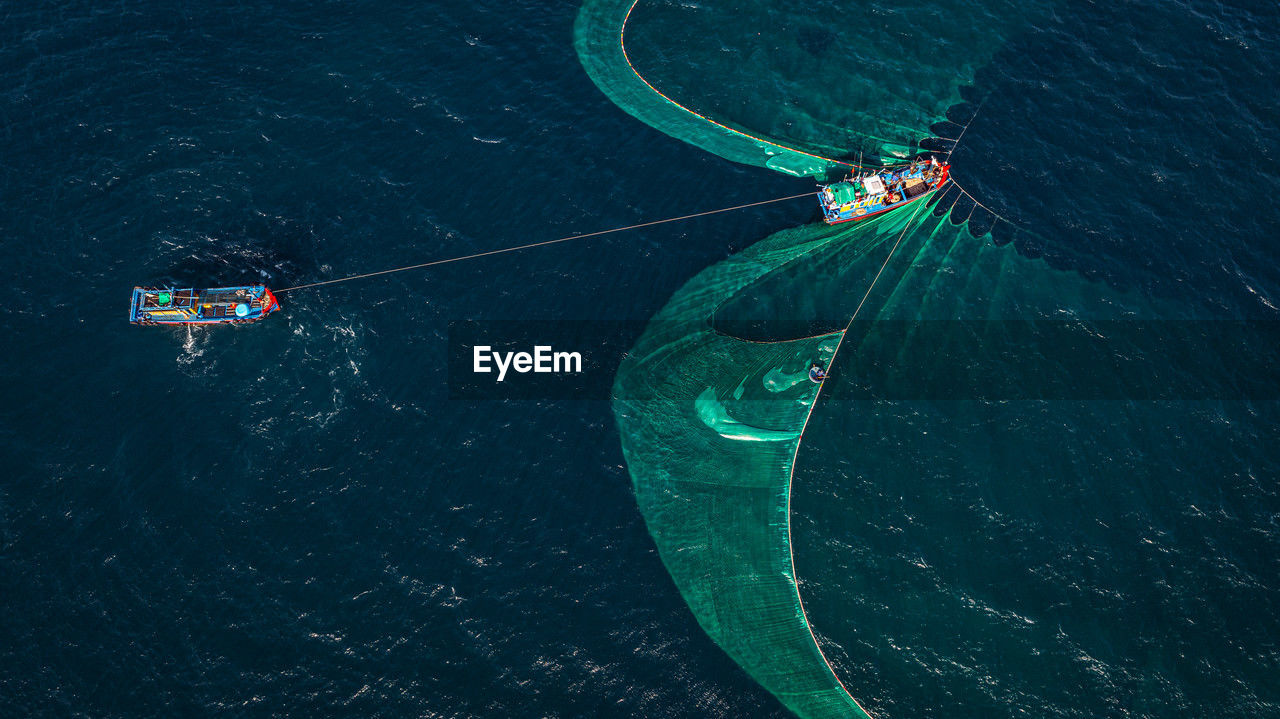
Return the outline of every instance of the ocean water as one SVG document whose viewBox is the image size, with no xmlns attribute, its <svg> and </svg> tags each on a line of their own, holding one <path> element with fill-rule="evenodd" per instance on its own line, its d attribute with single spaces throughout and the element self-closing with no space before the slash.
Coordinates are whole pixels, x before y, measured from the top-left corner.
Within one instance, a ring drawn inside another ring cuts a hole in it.
<svg viewBox="0 0 1280 719">
<path fill-rule="evenodd" d="M 816 220 L 816 208 L 803 201 L 285 296 L 285 311 L 254 327 L 159 331 L 128 326 L 125 299 L 134 284 L 266 282 L 283 286 L 803 192 L 808 182 L 730 163 L 648 129 L 610 104 L 583 74 L 572 48 L 573 2 L 184 3 L 54 1 L 6 6 L 0 27 L 1 227 L 11 286 L 0 321 L 8 349 L 0 366 L 0 584 L 0 714 L 16 716 L 786 716 L 785 710 L 703 636 L 665 572 L 636 508 L 607 401 L 461 402 L 447 399 L 447 322 L 460 319 L 647 319 L 695 272 L 776 230 Z M 821 408 L 800 457 L 794 501 L 797 569 L 810 618 L 842 678 L 876 716 L 1280 716 L 1280 506 L 1274 406 L 1249 402 L 1143 407 L 1108 402 L 902 407 L 898 421 L 869 428 L 844 404 Z M 1138 293 L 1201 319 L 1277 320 L 1280 286 L 1276 243 L 1277 7 L 1263 3 L 1146 2 L 1048 4 L 977 73 L 973 97 L 988 97 L 953 158 L 958 181 L 1001 213 L 1038 232 L 1014 248 L 1110 293 Z M 784 34 L 801 3 L 760 4 L 752 9 Z M 801 64 L 776 68 L 791 82 L 808 68 Z M 1258 362 L 1273 362 L 1274 347 L 1256 347 Z"/>
</svg>

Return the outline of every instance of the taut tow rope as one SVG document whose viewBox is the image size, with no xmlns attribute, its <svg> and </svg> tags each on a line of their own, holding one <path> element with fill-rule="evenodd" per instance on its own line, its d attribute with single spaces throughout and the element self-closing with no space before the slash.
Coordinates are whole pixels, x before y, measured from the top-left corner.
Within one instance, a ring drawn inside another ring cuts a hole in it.
<svg viewBox="0 0 1280 719">
<path fill-rule="evenodd" d="M 503 248 L 460 256 L 430 261 L 412 265 L 349 276 L 273 290 L 277 294 L 297 290 L 334 284 L 423 268 L 493 255 L 507 253 L 576 240 L 701 217 L 800 198 L 814 196 L 814 191 L 798 194 L 675 217 L 636 224 L 538 242 L 512 247 Z"/>
</svg>

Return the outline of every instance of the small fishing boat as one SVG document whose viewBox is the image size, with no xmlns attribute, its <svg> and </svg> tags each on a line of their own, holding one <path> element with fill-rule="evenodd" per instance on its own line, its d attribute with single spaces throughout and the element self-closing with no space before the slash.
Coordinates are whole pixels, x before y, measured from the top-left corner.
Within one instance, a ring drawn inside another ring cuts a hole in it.
<svg viewBox="0 0 1280 719">
<path fill-rule="evenodd" d="M 932 159 L 928 162 L 916 161 L 905 167 L 887 168 L 874 172 L 862 172 L 845 180 L 820 187 L 818 195 L 826 224 L 865 220 L 921 199 L 944 185 L 949 179 L 949 164 L 942 164 Z"/>
<path fill-rule="evenodd" d="M 134 287 L 129 321 L 134 324 L 151 325 L 239 323 L 258 321 L 281 307 L 271 290 L 263 285 L 200 289 L 184 289 L 141 287 Z"/>
</svg>

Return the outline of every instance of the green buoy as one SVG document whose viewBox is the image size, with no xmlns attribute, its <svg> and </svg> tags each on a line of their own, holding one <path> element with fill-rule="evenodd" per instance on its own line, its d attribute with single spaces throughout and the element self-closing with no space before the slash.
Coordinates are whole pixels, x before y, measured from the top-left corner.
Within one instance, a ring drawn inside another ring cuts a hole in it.
<svg viewBox="0 0 1280 719">
<path fill-rule="evenodd" d="M 171 294 L 168 292 L 161 292 L 158 297 L 158 301 L 160 305 L 168 305 L 171 301 Z"/>
</svg>

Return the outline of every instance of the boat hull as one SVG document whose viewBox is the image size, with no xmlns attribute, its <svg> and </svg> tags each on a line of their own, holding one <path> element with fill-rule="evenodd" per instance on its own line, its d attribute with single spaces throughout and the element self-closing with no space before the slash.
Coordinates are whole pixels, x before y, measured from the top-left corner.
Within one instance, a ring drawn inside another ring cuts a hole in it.
<svg viewBox="0 0 1280 719">
<path fill-rule="evenodd" d="M 190 288 L 183 289 L 144 287 L 134 287 L 130 311 L 130 323 L 140 325 L 188 325 L 239 324 L 255 322 L 280 309 L 280 304 L 270 289 L 262 285 L 200 289 Z"/>
<path fill-rule="evenodd" d="M 873 212 L 868 212 L 862 215 L 833 219 L 829 216 L 824 216 L 824 220 L 826 224 L 831 225 L 863 221 L 886 213 L 924 199 L 932 195 L 946 183 L 942 183 L 939 187 L 913 198 L 907 199 L 903 201 Z"/>
<path fill-rule="evenodd" d="M 817 194 L 824 221 L 830 225 L 867 220 L 928 197 L 944 187 L 949 180 L 949 165 L 931 162 L 922 166 L 914 162 L 908 167 L 889 168 L 880 172 L 821 186 Z"/>
</svg>

